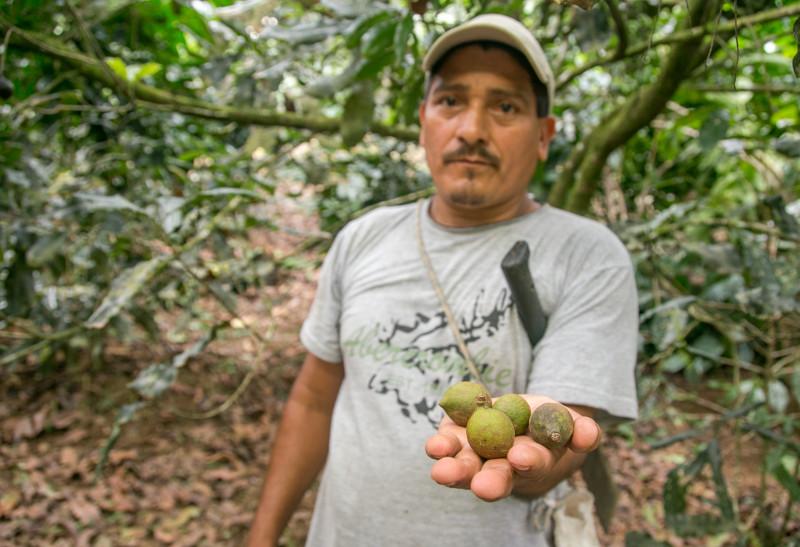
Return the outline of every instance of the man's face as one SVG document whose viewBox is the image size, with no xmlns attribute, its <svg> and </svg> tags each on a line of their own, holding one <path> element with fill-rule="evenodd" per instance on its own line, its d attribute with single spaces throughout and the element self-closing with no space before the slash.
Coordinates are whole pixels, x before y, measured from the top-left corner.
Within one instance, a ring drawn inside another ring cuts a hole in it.
<svg viewBox="0 0 800 547">
<path fill-rule="evenodd" d="M 525 199 L 528 184 L 540 160 L 546 159 L 549 142 L 554 132 L 556 122 L 551 118 L 538 119 L 536 112 L 536 98 L 527 70 L 502 49 L 470 45 L 453 52 L 432 79 L 429 92 L 419 111 L 421 127 L 420 142 L 426 152 L 426 157 L 441 206 L 473 216 L 511 207 Z"/>
</svg>

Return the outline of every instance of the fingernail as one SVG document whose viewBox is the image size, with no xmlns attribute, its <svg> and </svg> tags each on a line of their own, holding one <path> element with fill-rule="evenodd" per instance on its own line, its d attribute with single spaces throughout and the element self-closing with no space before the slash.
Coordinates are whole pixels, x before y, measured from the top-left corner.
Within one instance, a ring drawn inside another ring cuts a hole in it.
<svg viewBox="0 0 800 547">
<path fill-rule="evenodd" d="M 517 468 L 518 471 L 527 472 L 531 470 L 532 468 L 529 466 L 522 466 Z"/>
</svg>

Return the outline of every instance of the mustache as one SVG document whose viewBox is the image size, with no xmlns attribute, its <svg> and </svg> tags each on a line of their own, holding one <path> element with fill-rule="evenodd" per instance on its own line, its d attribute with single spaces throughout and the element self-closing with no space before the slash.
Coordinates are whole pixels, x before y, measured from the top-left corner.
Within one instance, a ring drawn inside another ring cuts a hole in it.
<svg viewBox="0 0 800 547">
<path fill-rule="evenodd" d="M 499 158 L 487 150 L 486 147 L 480 144 L 464 144 L 454 151 L 448 153 L 443 156 L 444 163 L 447 163 L 464 159 L 479 157 L 493 167 L 497 167 L 500 163 Z"/>
</svg>

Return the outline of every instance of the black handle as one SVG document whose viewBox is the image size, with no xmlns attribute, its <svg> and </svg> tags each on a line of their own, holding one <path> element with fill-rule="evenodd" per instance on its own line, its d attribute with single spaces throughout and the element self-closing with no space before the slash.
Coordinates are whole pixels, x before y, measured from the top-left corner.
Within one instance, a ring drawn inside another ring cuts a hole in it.
<svg viewBox="0 0 800 547">
<path fill-rule="evenodd" d="M 529 267 L 530 250 L 527 242 L 520 240 L 515 243 L 502 260 L 501 266 L 515 303 L 517 307 L 518 314 L 533 348 L 543 337 L 546 327 L 547 319 L 541 305 Z"/>
</svg>

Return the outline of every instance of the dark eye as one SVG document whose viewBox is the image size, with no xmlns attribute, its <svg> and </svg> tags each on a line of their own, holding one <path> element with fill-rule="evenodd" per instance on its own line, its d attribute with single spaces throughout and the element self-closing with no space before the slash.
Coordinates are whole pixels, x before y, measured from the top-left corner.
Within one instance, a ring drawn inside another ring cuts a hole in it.
<svg viewBox="0 0 800 547">
<path fill-rule="evenodd" d="M 442 105 L 447 107 L 451 107 L 456 106 L 457 102 L 454 96 L 450 95 L 446 95 L 439 98 L 438 103 Z"/>
<path fill-rule="evenodd" d="M 516 107 L 512 104 L 508 102 L 504 102 L 500 103 L 499 108 L 502 112 L 506 114 L 510 114 L 516 112 Z"/>
</svg>

